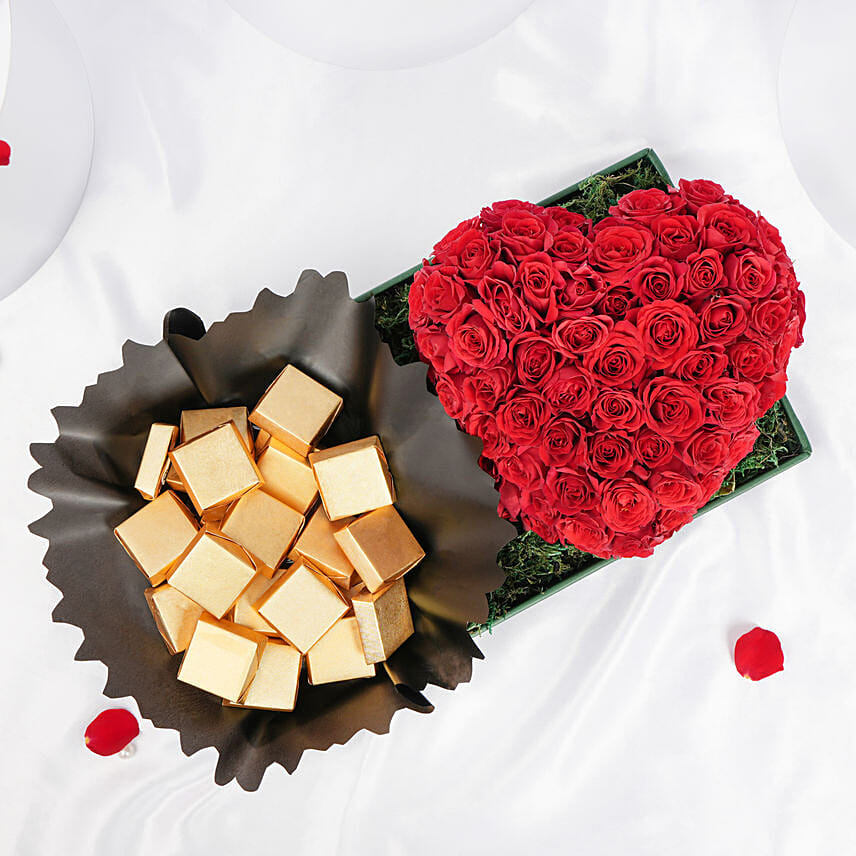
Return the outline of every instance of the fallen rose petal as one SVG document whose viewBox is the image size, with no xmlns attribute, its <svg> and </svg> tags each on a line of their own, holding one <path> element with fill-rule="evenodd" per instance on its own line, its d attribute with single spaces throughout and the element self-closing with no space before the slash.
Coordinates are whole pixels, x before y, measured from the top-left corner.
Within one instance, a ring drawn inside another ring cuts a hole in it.
<svg viewBox="0 0 856 856">
<path fill-rule="evenodd" d="M 734 659 L 737 670 L 742 676 L 750 680 L 757 681 L 783 670 L 784 656 L 780 641 L 776 634 L 760 627 L 756 627 L 740 637 L 735 644 Z"/>
<path fill-rule="evenodd" d="M 125 709 L 108 709 L 99 714 L 87 727 L 85 733 L 85 744 L 90 751 L 103 756 L 114 755 L 126 747 L 139 733 L 139 725 L 134 715 Z"/>
<path fill-rule="evenodd" d="M 11 156 L 11 146 L 4 140 L 0 140 L 0 166 L 4 166 L 9 165 Z"/>
</svg>

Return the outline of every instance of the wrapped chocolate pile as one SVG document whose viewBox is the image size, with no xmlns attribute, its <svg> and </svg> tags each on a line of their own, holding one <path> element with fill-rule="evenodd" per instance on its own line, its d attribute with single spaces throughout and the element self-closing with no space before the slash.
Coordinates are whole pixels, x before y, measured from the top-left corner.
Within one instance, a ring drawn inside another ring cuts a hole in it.
<svg viewBox="0 0 856 856">
<path fill-rule="evenodd" d="M 323 449 L 318 445 L 342 407 L 342 398 L 290 364 L 279 374 L 248 417 L 246 407 L 183 410 L 179 426 L 154 423 L 150 429 L 134 486 L 148 503 L 114 529 L 117 539 L 153 586 L 144 592 L 158 628 L 171 654 L 184 652 L 178 679 L 220 697 L 226 706 L 293 711 L 303 668 L 311 685 L 367 678 L 414 632 L 403 576 L 426 555 L 395 508 L 395 488 L 379 438 L 375 436 Z M 185 493 L 195 512 L 178 496 Z"/>
</svg>

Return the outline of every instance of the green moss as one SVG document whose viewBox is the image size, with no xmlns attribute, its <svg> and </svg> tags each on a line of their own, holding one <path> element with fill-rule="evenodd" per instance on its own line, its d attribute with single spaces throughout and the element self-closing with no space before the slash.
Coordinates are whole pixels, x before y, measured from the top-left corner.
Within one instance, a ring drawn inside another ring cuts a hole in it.
<svg viewBox="0 0 856 856">
<path fill-rule="evenodd" d="M 577 190 L 555 203 L 567 209 L 582 214 L 595 222 L 609 215 L 609 208 L 617 202 L 620 197 L 635 189 L 646 189 L 654 187 L 666 190 L 667 184 L 647 158 L 641 160 L 615 173 L 594 175 L 580 183 Z"/>
</svg>

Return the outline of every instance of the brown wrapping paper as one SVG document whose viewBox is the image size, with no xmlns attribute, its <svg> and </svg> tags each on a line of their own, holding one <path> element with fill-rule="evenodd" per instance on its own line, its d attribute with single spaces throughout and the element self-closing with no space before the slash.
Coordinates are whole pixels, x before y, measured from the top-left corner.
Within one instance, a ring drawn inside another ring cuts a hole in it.
<svg viewBox="0 0 856 856">
<path fill-rule="evenodd" d="M 306 748 L 323 749 L 348 740 L 360 729 L 386 734 L 395 711 L 406 707 L 427 713 L 433 707 L 422 692 L 430 684 L 450 689 L 471 678 L 472 659 L 482 655 L 466 631 L 466 622 L 483 620 L 487 614 L 486 594 L 503 581 L 494 556 L 514 531 L 496 515 L 496 495 L 489 477 L 477 468 L 478 441 L 457 430 L 434 395 L 426 394 L 425 365 L 396 366 L 373 329 L 373 303 L 351 301 L 344 274 L 303 273 L 294 294 L 284 298 L 264 289 L 249 312 L 234 313 L 206 333 L 200 319 L 186 309 L 172 310 L 165 320 L 165 339 L 154 346 L 125 343 L 122 368 L 100 375 L 96 384 L 87 388 L 80 406 L 53 408 L 60 434 L 55 442 L 30 446 L 39 468 L 30 478 L 30 488 L 53 501 L 53 509 L 29 528 L 50 542 L 44 559 L 49 579 L 64 595 L 52 614 L 55 621 L 78 625 L 85 635 L 75 659 L 104 661 L 109 671 L 104 693 L 110 697 L 135 696 L 143 715 L 159 727 L 177 728 L 186 755 L 212 745 L 220 753 L 214 780 L 222 784 L 234 778 L 246 789 L 256 789 L 268 765 L 278 762 L 291 773 Z M 111 530 L 144 503 L 132 486 L 151 422 L 177 423 L 182 409 L 212 406 L 253 406 L 285 364 L 293 363 L 343 396 L 345 406 L 325 440 L 329 446 L 378 433 L 386 450 L 398 493 L 397 506 L 429 556 L 406 577 L 416 631 L 371 679 L 301 688 L 294 713 L 222 707 L 220 700 L 174 679 L 181 659 L 168 654 L 142 594 L 148 583 L 125 554 Z"/>
</svg>

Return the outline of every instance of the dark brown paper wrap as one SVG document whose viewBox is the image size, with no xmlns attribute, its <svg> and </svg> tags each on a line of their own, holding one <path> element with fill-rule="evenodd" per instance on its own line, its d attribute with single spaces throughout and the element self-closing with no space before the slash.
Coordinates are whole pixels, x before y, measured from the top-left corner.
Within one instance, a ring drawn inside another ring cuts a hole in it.
<svg viewBox="0 0 856 856">
<path fill-rule="evenodd" d="M 186 309 L 172 310 L 165 319 L 164 339 L 154 346 L 125 343 L 121 368 L 101 375 L 77 407 L 55 407 L 59 436 L 53 444 L 32 444 L 31 453 L 41 467 L 30 477 L 30 489 L 52 500 L 53 509 L 29 528 L 50 542 L 44 559 L 49 581 L 63 592 L 52 619 L 80 627 L 85 635 L 75 659 L 102 661 L 109 670 L 104 692 L 109 697 L 133 696 L 155 726 L 177 729 L 186 755 L 212 745 L 220 752 L 214 780 L 221 785 L 235 778 L 244 789 L 256 790 L 268 765 L 278 763 L 292 773 L 304 751 L 346 742 L 361 729 L 386 734 L 395 711 L 406 708 L 429 713 L 433 708 L 422 692 L 429 684 L 451 689 L 471 678 L 472 658 L 482 656 L 466 630 L 467 622 L 482 622 L 487 616 L 486 594 L 503 582 L 495 555 L 514 530 L 496 516 L 496 495 L 490 478 L 476 466 L 480 442 L 457 430 L 434 395 L 427 394 L 425 365 L 396 366 L 373 328 L 374 303 L 350 300 L 345 275 L 306 271 L 288 298 L 263 290 L 250 311 L 232 314 L 206 331 L 200 319 Z M 296 711 L 285 713 L 224 708 L 217 699 L 175 679 L 181 656 L 169 656 L 142 595 L 147 583 L 115 539 L 112 529 L 144 503 L 132 487 L 149 426 L 154 421 L 178 424 L 181 409 L 210 406 L 253 405 L 284 366 L 291 362 L 343 396 L 344 408 L 324 442 L 334 444 L 377 433 L 381 437 L 396 484 L 399 509 L 426 550 L 428 558 L 406 577 L 416 631 L 374 679 L 300 688 Z"/>
</svg>

